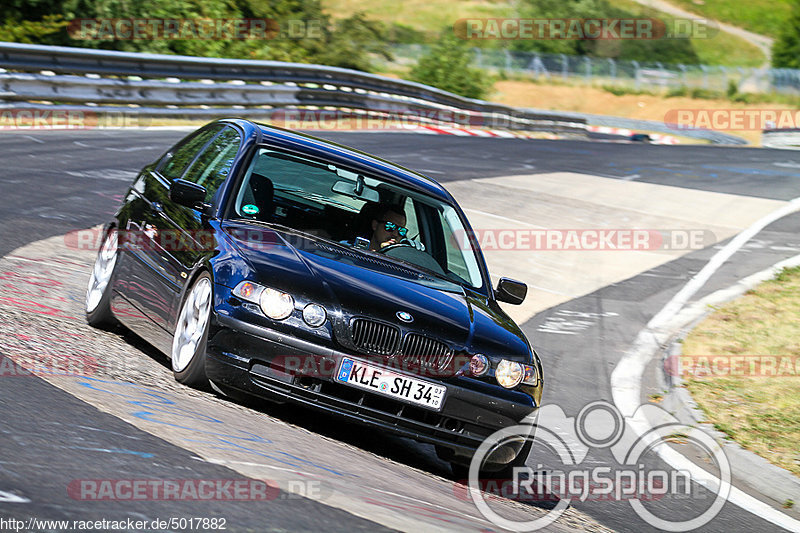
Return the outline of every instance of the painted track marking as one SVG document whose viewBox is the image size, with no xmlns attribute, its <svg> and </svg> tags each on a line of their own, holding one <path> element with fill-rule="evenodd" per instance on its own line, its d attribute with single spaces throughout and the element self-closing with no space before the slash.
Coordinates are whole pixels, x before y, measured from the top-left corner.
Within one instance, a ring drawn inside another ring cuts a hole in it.
<svg viewBox="0 0 800 533">
<path fill-rule="evenodd" d="M 738 235 L 714 255 L 702 269 L 653 317 L 639 334 L 631 348 L 618 363 L 611 375 L 612 397 L 618 409 L 628 418 L 631 428 L 640 436 L 651 430 L 651 424 L 643 416 L 631 417 L 640 403 L 642 376 L 646 367 L 670 333 L 676 326 L 673 322 L 690 298 L 696 294 L 722 265 L 754 236 L 771 223 L 790 214 L 800 211 L 800 196 L 782 207 L 764 216 Z M 800 521 L 794 519 L 731 485 L 728 501 L 747 511 L 787 530 L 800 533 Z M 670 448 L 658 447 L 654 449 L 662 459 L 675 469 L 684 469 L 690 471 L 693 480 L 702 480 L 710 478 L 707 472 Z M 729 490 L 723 486 L 720 490 Z"/>
</svg>

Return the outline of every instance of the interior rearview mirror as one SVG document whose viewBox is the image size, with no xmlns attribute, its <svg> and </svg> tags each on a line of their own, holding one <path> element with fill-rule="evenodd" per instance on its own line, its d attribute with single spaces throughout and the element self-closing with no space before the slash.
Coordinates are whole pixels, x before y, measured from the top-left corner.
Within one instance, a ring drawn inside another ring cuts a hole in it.
<svg viewBox="0 0 800 533">
<path fill-rule="evenodd" d="M 361 178 L 355 182 L 344 180 L 339 180 L 335 182 L 331 189 L 332 191 L 351 197 L 360 199 L 369 202 L 380 203 L 380 196 L 377 190 L 366 186 L 364 184 L 363 178 Z"/>
<path fill-rule="evenodd" d="M 518 305 L 524 301 L 527 293 L 527 285 L 522 282 L 508 278 L 501 278 L 498 282 L 495 293 L 497 301 Z"/>
</svg>

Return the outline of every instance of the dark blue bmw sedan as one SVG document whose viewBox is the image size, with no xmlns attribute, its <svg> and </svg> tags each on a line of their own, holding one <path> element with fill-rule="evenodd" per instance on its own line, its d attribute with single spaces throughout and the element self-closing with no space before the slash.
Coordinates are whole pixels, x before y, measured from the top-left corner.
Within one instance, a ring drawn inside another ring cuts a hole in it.
<svg viewBox="0 0 800 533">
<path fill-rule="evenodd" d="M 481 442 L 496 430 L 531 420 L 541 401 L 543 381 L 541 363 L 519 327 L 503 311 L 497 302 L 522 303 L 527 286 L 505 277 L 493 288 L 483 256 L 462 210 L 443 187 L 431 179 L 381 159 L 313 137 L 243 120 L 214 121 L 188 136 L 139 173 L 106 231 L 86 292 L 87 321 L 97 327 L 119 321 L 169 356 L 176 380 L 233 397 L 251 395 L 282 403 L 289 402 L 435 445 L 438 455 L 462 472 Z M 495 473 L 526 461 L 531 440 L 505 442 L 488 455 L 482 470 Z"/>
</svg>

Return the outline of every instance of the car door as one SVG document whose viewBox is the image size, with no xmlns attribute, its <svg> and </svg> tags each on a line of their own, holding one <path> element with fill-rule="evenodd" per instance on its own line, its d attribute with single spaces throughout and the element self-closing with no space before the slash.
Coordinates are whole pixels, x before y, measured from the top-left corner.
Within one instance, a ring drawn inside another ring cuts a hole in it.
<svg viewBox="0 0 800 533">
<path fill-rule="evenodd" d="M 188 274 L 193 271 L 195 266 L 213 247 L 212 230 L 204 216 L 198 211 L 171 201 L 168 197 L 161 205 L 158 230 L 171 237 L 167 246 L 162 246 L 162 252 L 159 258 L 165 277 L 172 287 L 179 288 L 187 281 Z M 183 174 L 182 179 L 201 185 L 206 189 L 205 203 L 213 204 L 216 194 L 229 175 L 233 164 L 241 148 L 243 139 L 239 131 L 234 126 L 227 126 L 210 141 Z M 170 317 L 176 317 L 181 303 L 179 298 L 173 296 L 170 302 L 165 302 L 169 312 L 164 318 L 169 328 L 173 326 Z M 166 239 L 161 239 L 162 243 L 166 244 Z"/>
<path fill-rule="evenodd" d="M 132 257 L 127 274 L 129 280 L 126 295 L 135 306 L 162 328 L 169 330 L 173 303 L 181 289 L 180 276 L 168 270 L 168 248 L 175 247 L 172 243 L 176 236 L 170 223 L 165 217 L 164 206 L 169 204 L 169 188 L 171 181 L 182 176 L 203 150 L 226 127 L 221 124 L 213 124 L 194 133 L 179 143 L 164 155 L 157 165 L 145 169 L 138 178 L 131 191 L 139 197 L 129 203 L 130 208 L 126 223 L 127 234 L 125 247 Z"/>
</svg>

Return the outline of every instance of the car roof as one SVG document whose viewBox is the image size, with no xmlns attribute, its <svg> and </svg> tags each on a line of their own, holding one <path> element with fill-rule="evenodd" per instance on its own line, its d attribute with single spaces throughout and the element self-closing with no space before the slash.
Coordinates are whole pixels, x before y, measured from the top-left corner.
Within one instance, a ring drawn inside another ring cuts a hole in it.
<svg viewBox="0 0 800 533">
<path fill-rule="evenodd" d="M 326 160 L 337 161 L 343 166 L 354 167 L 354 170 L 362 170 L 373 175 L 377 175 L 390 181 L 419 191 L 449 203 L 455 203 L 453 197 L 435 180 L 394 163 L 352 148 L 306 134 L 244 119 L 223 119 L 219 122 L 238 124 L 248 135 L 258 135 L 257 142 L 268 143 L 279 147 L 301 151 L 307 154 Z"/>
</svg>

